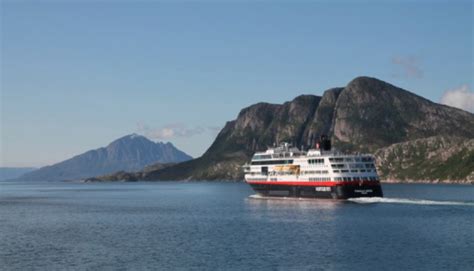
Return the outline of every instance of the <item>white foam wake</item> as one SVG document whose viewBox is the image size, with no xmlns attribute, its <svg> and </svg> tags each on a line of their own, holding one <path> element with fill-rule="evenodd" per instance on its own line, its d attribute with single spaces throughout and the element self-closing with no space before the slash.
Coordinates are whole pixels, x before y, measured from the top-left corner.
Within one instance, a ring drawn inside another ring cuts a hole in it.
<svg viewBox="0 0 474 271">
<path fill-rule="evenodd" d="M 349 198 L 348 201 L 362 204 L 381 203 L 405 204 L 426 205 L 451 205 L 470 206 L 474 206 L 474 202 L 447 201 L 437 201 L 431 200 L 415 199 L 393 198 L 370 197 L 362 197 L 360 198 Z"/>
</svg>

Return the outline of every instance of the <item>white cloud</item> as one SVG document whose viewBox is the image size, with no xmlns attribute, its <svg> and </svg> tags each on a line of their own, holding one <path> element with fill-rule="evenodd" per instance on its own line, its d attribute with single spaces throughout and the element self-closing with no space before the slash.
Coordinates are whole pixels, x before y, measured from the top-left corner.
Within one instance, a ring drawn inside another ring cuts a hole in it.
<svg viewBox="0 0 474 271">
<path fill-rule="evenodd" d="M 402 69 L 401 70 L 402 74 L 396 74 L 396 76 L 405 76 L 411 78 L 422 78 L 424 73 L 423 72 L 419 66 L 420 65 L 419 60 L 415 57 L 410 57 L 396 56 L 392 58 L 392 64 L 396 65 L 397 66 Z"/>
<path fill-rule="evenodd" d="M 193 136 L 209 132 L 216 136 L 221 128 L 212 126 L 201 126 L 189 127 L 183 124 L 177 123 L 168 124 L 157 128 L 152 128 L 148 126 L 138 122 L 137 126 L 138 132 L 152 139 L 159 140 L 168 140 L 173 138 L 184 137 L 193 137 Z"/>
<path fill-rule="evenodd" d="M 459 108 L 474 113 L 474 92 L 470 90 L 468 85 L 464 84 L 458 88 L 445 91 L 441 99 L 440 103 L 451 106 Z"/>
</svg>

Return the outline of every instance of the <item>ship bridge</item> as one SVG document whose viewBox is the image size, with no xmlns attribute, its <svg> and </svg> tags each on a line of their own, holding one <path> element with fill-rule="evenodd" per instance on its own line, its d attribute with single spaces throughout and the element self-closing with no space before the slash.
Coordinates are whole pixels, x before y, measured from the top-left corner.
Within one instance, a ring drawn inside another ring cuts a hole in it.
<svg viewBox="0 0 474 271">
<path fill-rule="evenodd" d="M 264 160 L 283 158 L 298 157 L 305 156 L 307 152 L 301 151 L 298 148 L 292 147 L 292 145 L 288 143 L 282 143 L 280 146 L 272 148 L 267 149 L 265 152 L 256 152 L 251 161 Z"/>
</svg>

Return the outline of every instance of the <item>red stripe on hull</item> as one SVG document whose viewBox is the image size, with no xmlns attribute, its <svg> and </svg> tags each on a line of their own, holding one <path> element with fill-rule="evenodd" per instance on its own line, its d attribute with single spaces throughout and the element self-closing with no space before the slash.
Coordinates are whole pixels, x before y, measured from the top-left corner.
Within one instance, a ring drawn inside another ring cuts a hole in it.
<svg viewBox="0 0 474 271">
<path fill-rule="evenodd" d="M 305 182 L 297 181 L 256 181 L 248 180 L 247 183 L 250 184 L 274 185 L 300 186 L 353 186 L 360 185 L 358 186 L 367 185 L 379 186 L 381 182 L 377 181 L 359 181 L 335 182 L 329 181 L 323 182 L 309 181 Z"/>
</svg>

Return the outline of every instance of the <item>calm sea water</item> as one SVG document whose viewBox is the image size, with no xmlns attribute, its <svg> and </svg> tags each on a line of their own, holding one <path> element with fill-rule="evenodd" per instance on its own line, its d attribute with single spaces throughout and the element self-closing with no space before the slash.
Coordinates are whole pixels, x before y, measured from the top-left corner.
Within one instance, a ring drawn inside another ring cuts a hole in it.
<svg viewBox="0 0 474 271">
<path fill-rule="evenodd" d="M 0 183 L 0 270 L 62 270 L 66 269 L 133 270 L 153 269 L 158 270 L 354 270 L 474 270 L 474 186 L 440 185 L 383 185 L 386 198 L 379 200 L 350 201 L 267 199 L 256 197 L 248 185 L 237 183 L 196 183 L 167 182 L 163 183 L 107 183 L 103 184 L 55 183 L 30 184 Z"/>
</svg>

